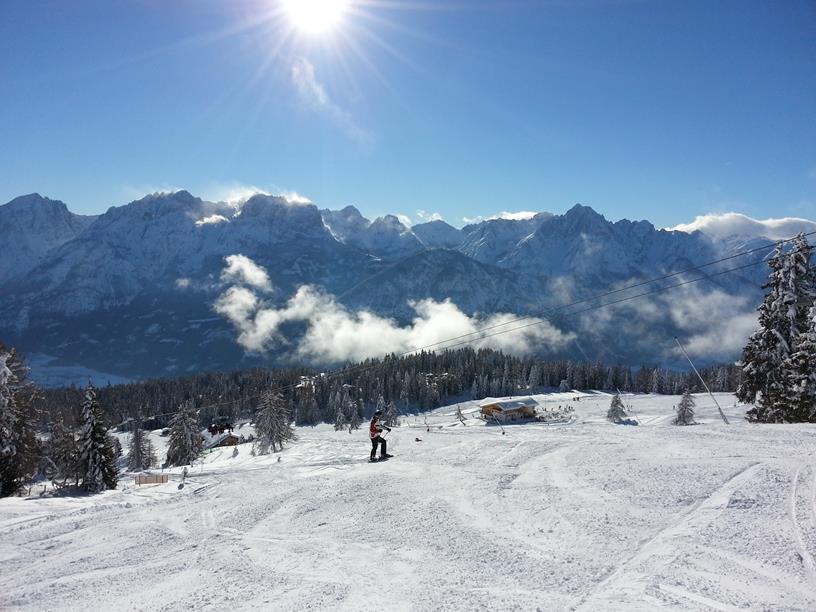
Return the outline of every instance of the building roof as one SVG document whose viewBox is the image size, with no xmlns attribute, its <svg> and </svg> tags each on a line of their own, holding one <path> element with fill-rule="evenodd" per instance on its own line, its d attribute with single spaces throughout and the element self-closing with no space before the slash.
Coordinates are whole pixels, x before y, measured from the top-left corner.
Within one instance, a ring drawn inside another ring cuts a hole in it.
<svg viewBox="0 0 816 612">
<path fill-rule="evenodd" d="M 519 398 L 495 399 L 486 399 L 479 405 L 482 407 L 493 406 L 502 411 L 508 411 L 517 410 L 526 407 L 537 407 L 538 405 L 537 401 L 530 397 L 523 397 Z"/>
<path fill-rule="evenodd" d="M 240 441 L 240 437 L 236 434 L 228 432 L 212 435 L 206 430 L 202 431 L 202 436 L 204 439 L 204 448 L 207 449 L 213 448 L 229 438 L 233 438 Z"/>
</svg>

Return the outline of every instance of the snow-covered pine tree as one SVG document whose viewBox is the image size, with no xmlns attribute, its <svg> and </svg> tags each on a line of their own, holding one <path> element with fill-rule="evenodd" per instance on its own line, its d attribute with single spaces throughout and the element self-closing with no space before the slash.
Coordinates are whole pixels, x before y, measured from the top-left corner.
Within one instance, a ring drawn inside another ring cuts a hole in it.
<svg viewBox="0 0 816 612">
<path fill-rule="evenodd" d="M 346 418 L 344 409 L 344 405 L 342 399 L 335 396 L 335 399 L 333 400 L 334 406 L 334 427 L 335 431 L 339 431 L 345 429 L 346 425 Z"/>
<path fill-rule="evenodd" d="M 750 421 L 777 423 L 794 420 L 796 409 L 789 404 L 793 371 L 792 354 L 800 341 L 799 337 L 808 327 L 807 316 L 816 294 L 816 274 L 810 264 L 812 249 L 805 238 L 801 235 L 795 240 L 790 254 L 786 254 L 780 242 L 768 263 L 771 269 L 768 282 L 763 286 L 767 291 L 765 298 L 759 309 L 759 330 L 753 334 L 743 352 L 743 364 L 742 379 L 737 395 L 740 401 L 757 404 L 746 414 Z"/>
<path fill-rule="evenodd" d="M 256 445 L 256 450 L 257 454 L 264 455 L 269 453 L 270 449 L 275 450 L 273 445 L 276 423 L 276 402 L 281 400 L 280 394 L 270 390 L 266 390 L 261 396 L 258 410 L 255 417 Z"/>
<path fill-rule="evenodd" d="M 257 437 L 257 454 L 268 454 L 271 448 L 273 453 L 278 450 L 282 450 L 284 442 L 296 439 L 290 420 L 289 406 L 281 394 L 272 390 L 267 390 L 262 395 L 257 415 L 255 420 Z"/>
<path fill-rule="evenodd" d="M 663 394 L 665 390 L 664 378 L 662 370 L 659 368 L 655 368 L 652 376 L 650 393 L 655 394 Z"/>
<path fill-rule="evenodd" d="M 41 448 L 35 433 L 36 429 L 37 414 L 33 406 L 37 391 L 27 378 L 29 371 L 14 349 L 7 349 L 0 342 L 0 497 L 14 494 L 28 481 L 37 469 L 41 452 Z"/>
<path fill-rule="evenodd" d="M 686 389 L 676 409 L 676 417 L 673 422 L 676 425 L 692 425 L 696 424 L 694 420 L 694 414 L 695 402 L 689 389 Z"/>
<path fill-rule="evenodd" d="M 399 422 L 399 412 L 395 403 L 390 399 L 386 404 L 383 413 L 383 423 L 385 426 L 392 427 L 398 426 Z"/>
<path fill-rule="evenodd" d="M 620 423 L 627 417 L 627 413 L 619 394 L 615 394 L 612 399 L 607 415 L 608 420 L 614 423 Z"/>
<path fill-rule="evenodd" d="M 349 433 L 352 433 L 352 431 L 360 428 L 362 421 L 361 413 L 362 409 L 360 400 L 352 400 L 349 394 L 345 393 L 345 414 Z"/>
<path fill-rule="evenodd" d="M 116 488 L 118 478 L 113 440 L 109 435 L 105 426 L 103 413 L 96 396 L 96 390 L 90 380 L 85 391 L 85 397 L 81 407 L 81 428 L 78 442 L 79 450 L 79 469 L 83 482 L 83 487 L 87 492 L 96 493 L 108 489 Z"/>
<path fill-rule="evenodd" d="M 274 422 L 272 441 L 273 450 L 277 446 L 278 450 L 283 450 L 283 446 L 285 442 L 297 440 L 291 421 L 290 405 L 279 393 L 275 401 Z"/>
<path fill-rule="evenodd" d="M 167 453 L 167 464 L 171 466 L 191 465 L 200 455 L 203 449 L 203 441 L 196 411 L 191 402 L 187 401 L 181 404 L 170 422 L 170 435 Z"/>
<path fill-rule="evenodd" d="M 127 466 L 130 471 L 141 471 L 150 468 L 155 462 L 155 458 L 152 445 L 142 427 L 142 420 L 137 418 L 133 422 L 133 426 L 129 446 L 127 461 Z"/>
<path fill-rule="evenodd" d="M 760 402 L 747 412 L 748 420 L 762 422 L 782 422 L 784 415 L 779 400 L 783 392 L 783 381 L 782 364 L 789 354 L 789 327 L 782 308 L 783 280 L 782 273 L 786 256 L 780 243 L 768 262 L 771 271 L 768 282 L 762 287 L 768 290 L 763 302 L 759 309 L 759 328 L 750 338 L 743 351 L 743 376 L 741 385 L 737 392 L 738 399 L 745 403 L 754 403 L 760 396 Z"/>
<path fill-rule="evenodd" d="M 816 304 L 809 311 L 808 329 L 798 337 L 793 348 L 793 352 L 785 364 L 785 371 L 787 379 L 786 388 L 786 398 L 789 408 L 788 420 L 792 422 L 816 422 Z"/>
<path fill-rule="evenodd" d="M 51 424 L 50 450 L 50 458 L 54 465 L 56 472 L 53 476 L 53 481 L 61 481 L 64 485 L 71 481 L 78 487 L 80 477 L 79 466 L 79 447 L 74 433 L 64 425 L 63 421 L 57 421 Z"/>
</svg>

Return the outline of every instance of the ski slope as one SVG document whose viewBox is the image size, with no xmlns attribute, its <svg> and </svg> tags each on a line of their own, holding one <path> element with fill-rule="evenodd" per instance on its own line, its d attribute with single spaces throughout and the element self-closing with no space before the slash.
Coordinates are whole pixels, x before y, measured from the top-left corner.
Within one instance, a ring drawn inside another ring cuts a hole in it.
<svg viewBox="0 0 816 612">
<path fill-rule="evenodd" d="M 625 396 L 641 426 L 616 426 L 604 421 L 609 395 L 569 393 L 534 397 L 552 407 L 580 395 L 571 425 L 506 425 L 506 434 L 473 418 L 477 403 L 460 404 L 468 419 L 465 426 L 457 423 L 452 405 L 427 416 L 408 417 L 388 437 L 392 461 L 369 465 L 367 431 L 334 432 L 331 427 L 298 428 L 299 441 L 279 454 L 252 458 L 249 445 L 215 451 L 194 467 L 184 489 L 178 490 L 179 470 L 171 470 L 171 484 L 134 487 L 132 477 L 123 477 L 119 489 L 93 497 L 0 499 L 0 610 L 522 610 L 816 610 L 816 457 L 816 425 L 760 426 L 747 424 L 731 395 L 718 396 L 733 424 L 723 425 L 709 397 L 697 396 L 699 426 L 672 427 L 672 408 L 679 396 Z"/>
</svg>

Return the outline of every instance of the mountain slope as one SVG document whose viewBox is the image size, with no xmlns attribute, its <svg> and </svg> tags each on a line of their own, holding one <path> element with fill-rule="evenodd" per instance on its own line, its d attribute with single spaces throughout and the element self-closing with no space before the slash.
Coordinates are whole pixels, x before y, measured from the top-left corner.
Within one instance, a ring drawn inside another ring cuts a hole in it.
<svg viewBox="0 0 816 612">
<path fill-rule="evenodd" d="M 314 285 L 352 310 L 363 309 L 403 323 L 413 320 L 412 299 L 452 300 L 466 314 L 536 313 L 630 283 L 684 270 L 741 250 L 770 244 L 762 239 L 716 239 L 704 234 L 658 230 L 647 221 L 608 221 L 590 208 L 578 205 L 563 215 L 540 213 L 529 219 L 492 219 L 458 230 L 440 221 L 407 227 L 391 215 L 368 221 L 353 206 L 335 212 L 269 195 L 257 195 L 239 204 L 212 203 L 182 191 L 150 195 L 92 219 L 76 218 L 63 204 L 30 195 L 0 209 L 0 219 L 14 219 L 3 227 L 30 255 L 18 265 L 6 258 L 6 280 L 0 283 L 0 338 L 29 352 L 53 357 L 55 366 L 81 366 L 130 378 L 275 363 L 277 356 L 246 353 L 236 342 L 236 332 L 212 308 L 227 286 L 221 277 L 227 256 L 241 254 L 267 270 L 273 290 L 261 298 L 274 307 L 285 303 L 300 285 Z M 559 312 L 558 327 L 578 333 L 582 341 L 564 353 L 637 365 L 642 362 L 665 363 L 665 339 L 678 333 L 721 334 L 731 339 L 721 357 L 731 359 L 760 299 L 760 285 L 766 273 L 761 265 L 741 272 L 716 277 L 694 286 L 699 294 L 681 294 L 677 300 L 699 305 L 711 294 L 726 321 L 715 320 L 706 312 L 660 303 L 648 317 L 630 306 L 582 315 Z M 742 259 L 695 274 L 711 273 L 746 261 Z M 287 329 L 289 343 L 296 342 L 297 329 Z M 723 329 L 735 321 L 740 323 L 736 330 Z"/>
<path fill-rule="evenodd" d="M 0 243 L 6 256 L 0 258 L 0 286 L 14 277 L 22 276 L 42 261 L 46 254 L 80 235 L 94 221 L 95 217 L 72 214 L 63 202 L 49 199 L 35 193 L 19 197 L 0 207 Z"/>
</svg>

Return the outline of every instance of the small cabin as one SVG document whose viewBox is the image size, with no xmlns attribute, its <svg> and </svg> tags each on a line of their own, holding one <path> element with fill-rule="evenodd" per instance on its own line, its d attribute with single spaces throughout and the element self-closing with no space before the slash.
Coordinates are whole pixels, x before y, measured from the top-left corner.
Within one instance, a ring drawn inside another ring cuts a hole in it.
<svg viewBox="0 0 816 612">
<path fill-rule="evenodd" d="M 490 399 L 484 400 L 481 404 L 481 415 L 488 422 L 495 422 L 506 423 L 518 421 L 530 420 L 535 418 L 538 404 L 535 400 L 529 397 L 520 397 L 522 398 Z"/>
<path fill-rule="evenodd" d="M 233 446 L 237 445 L 241 443 L 241 437 L 230 432 L 218 433 L 214 435 L 210 435 L 208 431 L 205 430 L 201 433 L 204 440 L 204 446 L 205 450 L 222 447 Z"/>
</svg>

